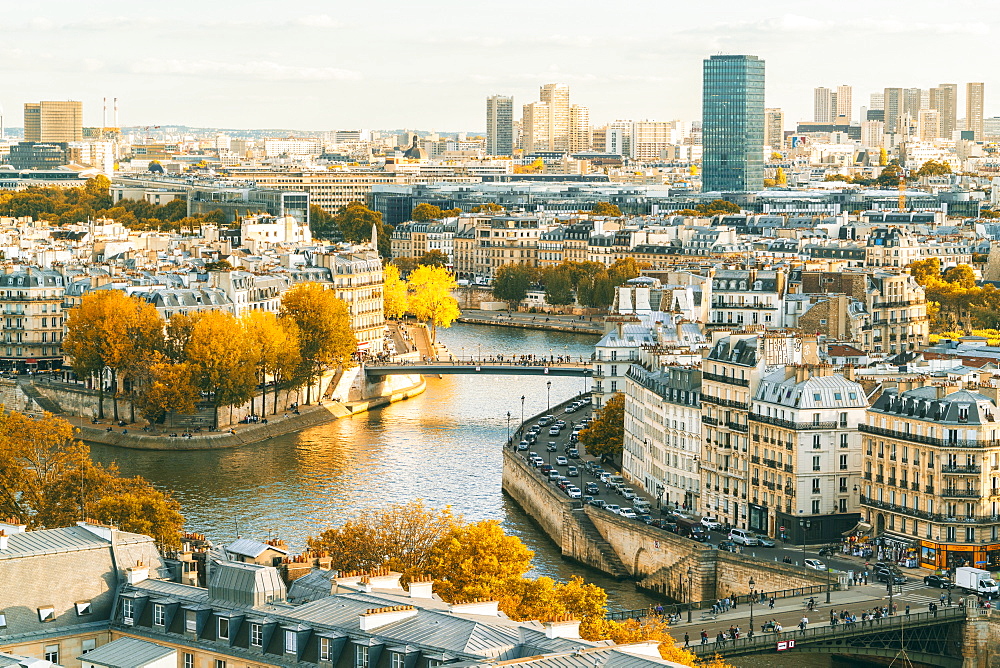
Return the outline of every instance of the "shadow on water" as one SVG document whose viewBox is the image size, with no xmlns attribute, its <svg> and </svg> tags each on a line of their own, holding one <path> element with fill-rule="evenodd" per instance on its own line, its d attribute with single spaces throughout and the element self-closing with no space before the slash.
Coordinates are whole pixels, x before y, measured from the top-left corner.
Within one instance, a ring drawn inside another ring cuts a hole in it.
<svg viewBox="0 0 1000 668">
<path fill-rule="evenodd" d="M 583 566 L 563 561 L 553 543 L 501 493 L 501 447 L 506 437 L 508 415 L 513 429 L 524 415 L 530 417 L 563 400 L 584 391 L 587 379 L 537 376 L 446 376 L 428 379 L 428 390 L 418 397 L 367 413 L 236 449 L 179 453 L 131 451 L 93 445 L 93 458 L 104 463 L 116 461 L 125 475 L 143 475 L 155 484 L 172 491 L 181 504 L 190 530 L 203 532 L 216 541 L 230 541 L 238 534 L 248 537 L 280 536 L 295 549 L 302 549 L 307 538 L 372 508 L 419 498 L 435 508 L 448 505 L 470 520 L 497 519 L 536 552 L 533 574 L 564 580 L 576 572 L 607 589 L 615 607 L 644 608 L 653 600 L 636 591 L 631 583 L 615 581 Z M 590 357 L 595 336 L 456 324 L 438 335 L 454 354 L 565 355 Z"/>
</svg>

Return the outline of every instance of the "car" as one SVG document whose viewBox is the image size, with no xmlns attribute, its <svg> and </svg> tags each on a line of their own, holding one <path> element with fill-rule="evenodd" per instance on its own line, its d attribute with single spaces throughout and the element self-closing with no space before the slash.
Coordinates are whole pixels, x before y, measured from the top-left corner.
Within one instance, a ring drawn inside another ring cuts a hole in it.
<svg viewBox="0 0 1000 668">
<path fill-rule="evenodd" d="M 636 498 L 636 493 L 632 488 L 628 487 L 624 487 L 621 491 L 621 495 L 627 500 L 631 500 Z"/>
<path fill-rule="evenodd" d="M 586 482 L 585 489 L 588 494 L 595 495 L 600 495 L 600 487 L 594 482 Z"/>
<path fill-rule="evenodd" d="M 560 419 L 555 422 L 553 425 L 561 430 L 566 427 L 566 423 L 565 421 Z"/>
<path fill-rule="evenodd" d="M 536 434 L 532 433 L 528 433 L 530 434 L 527 434 L 524 440 L 526 440 L 529 444 L 533 445 L 537 442 L 537 438 Z"/>
<path fill-rule="evenodd" d="M 585 503 L 589 504 L 589 503 L 595 499 L 592 495 L 587 495 L 585 494 L 582 498 L 581 500 Z"/>
<path fill-rule="evenodd" d="M 549 429 L 549 436 L 558 436 L 560 433 L 560 429 L 554 426 Z"/>
<path fill-rule="evenodd" d="M 743 529 L 732 529 L 728 535 L 728 539 L 738 544 L 746 546 L 756 546 L 758 542 L 756 535 L 751 531 Z"/>
<path fill-rule="evenodd" d="M 536 424 L 531 426 L 528 430 L 527 434 L 536 434 L 540 432 L 542 427 L 538 424 Z"/>
<path fill-rule="evenodd" d="M 938 575 L 931 575 L 924 577 L 924 585 L 937 588 L 950 589 L 955 587 L 954 583 L 946 577 Z"/>
<path fill-rule="evenodd" d="M 555 441 L 549 441 L 547 444 L 547 448 L 546 448 L 548 452 L 555 452 L 557 449 L 557 445 Z"/>
<path fill-rule="evenodd" d="M 608 504 L 602 499 L 592 499 L 589 503 L 599 508 L 603 508 Z"/>
<path fill-rule="evenodd" d="M 558 478 L 562 476 L 561 475 L 558 470 L 554 468 L 550 470 L 548 474 L 550 481 Z"/>
<path fill-rule="evenodd" d="M 527 440 L 523 440 L 519 442 L 517 450 L 521 451 L 527 451 L 529 447 L 529 444 Z"/>
<path fill-rule="evenodd" d="M 569 457 L 575 459 L 579 459 L 580 457 L 578 448 L 572 447 L 567 449 L 567 453 Z"/>
<path fill-rule="evenodd" d="M 529 458 L 529 461 L 533 466 L 538 467 L 543 466 L 541 465 L 545 462 L 541 458 L 536 456 L 536 457 Z"/>
<path fill-rule="evenodd" d="M 582 493 L 580 489 L 574 486 L 571 486 L 566 489 L 567 495 L 571 498 L 577 499 L 582 497 Z"/>
<path fill-rule="evenodd" d="M 773 548 L 776 546 L 775 540 L 765 536 L 758 535 L 756 536 L 758 543 L 758 545 L 762 547 Z"/>
<path fill-rule="evenodd" d="M 607 483 L 610 478 L 611 478 L 612 474 L 606 471 L 601 471 L 597 476 L 601 482 Z"/>
<path fill-rule="evenodd" d="M 619 512 L 620 508 L 619 504 L 605 504 L 604 509 L 616 514 Z"/>
<path fill-rule="evenodd" d="M 569 405 L 564 408 L 564 413 L 571 413 L 576 412 L 577 408 L 574 403 Z"/>
<path fill-rule="evenodd" d="M 896 584 L 903 584 L 907 582 L 906 577 L 900 574 L 893 573 L 885 569 L 875 572 L 875 581 Z"/>
<path fill-rule="evenodd" d="M 727 540 L 723 540 L 718 544 L 717 549 L 725 551 L 732 552 L 734 553 L 738 551 L 738 546 L 734 542 Z"/>
<path fill-rule="evenodd" d="M 548 426 L 554 419 L 554 415 L 546 415 L 541 418 L 537 424 L 543 427 Z"/>
<path fill-rule="evenodd" d="M 826 571 L 827 567 L 824 562 L 817 559 L 804 559 L 804 565 L 808 568 L 821 571 Z"/>
<path fill-rule="evenodd" d="M 576 477 L 580 476 L 578 468 L 575 466 L 569 466 L 567 469 L 567 475 L 571 477 Z"/>
<path fill-rule="evenodd" d="M 645 513 L 649 513 L 651 509 L 651 504 L 644 499 L 640 498 L 636 498 L 633 502 L 633 506 L 637 511 Z"/>
<path fill-rule="evenodd" d="M 637 514 L 637 519 L 643 522 L 649 526 L 652 522 L 652 518 L 649 514 L 641 512 Z"/>
<path fill-rule="evenodd" d="M 547 476 L 549 472 L 553 470 L 553 468 L 551 464 L 545 464 L 540 467 L 541 472 Z"/>
<path fill-rule="evenodd" d="M 718 530 L 722 528 L 721 524 L 716 517 L 712 516 L 705 516 L 701 518 L 701 524 L 707 528 L 711 530 Z"/>
<path fill-rule="evenodd" d="M 619 515 L 628 519 L 636 519 L 637 515 L 632 508 L 625 507 L 627 508 L 621 508 L 618 512 Z"/>
<path fill-rule="evenodd" d="M 886 570 L 893 573 L 897 574 L 901 574 L 899 567 L 895 563 L 889 562 L 876 562 L 873 566 L 874 571 L 882 570 Z"/>
<path fill-rule="evenodd" d="M 539 454 L 537 452 L 533 451 L 530 451 L 528 457 L 530 458 L 528 459 L 533 459 L 539 457 Z"/>
<path fill-rule="evenodd" d="M 556 457 L 556 464 L 562 466 L 568 465 L 568 461 L 566 457 L 561 455 Z"/>
</svg>

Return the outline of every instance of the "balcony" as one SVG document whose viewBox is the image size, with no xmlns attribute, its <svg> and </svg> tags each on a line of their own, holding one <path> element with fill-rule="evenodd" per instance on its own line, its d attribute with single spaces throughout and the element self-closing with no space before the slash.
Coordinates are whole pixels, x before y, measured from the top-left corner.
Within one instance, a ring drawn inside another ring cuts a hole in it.
<svg viewBox="0 0 1000 668">
<path fill-rule="evenodd" d="M 752 478 L 750 482 L 751 482 L 751 485 L 756 486 L 757 486 L 761 483 L 760 482 L 759 478 Z"/>
<path fill-rule="evenodd" d="M 787 472 L 793 472 L 793 468 L 792 464 L 785 464 L 784 466 L 784 470 Z"/>
<path fill-rule="evenodd" d="M 718 426 L 719 422 L 717 419 L 706 415 L 702 415 L 701 418 L 702 423 L 707 425 L 714 426 Z"/>
<path fill-rule="evenodd" d="M 704 403 L 708 403 L 721 406 L 743 410 L 748 410 L 749 404 L 747 403 L 723 399 L 706 394 L 701 394 L 701 401 Z"/>
<path fill-rule="evenodd" d="M 737 422 L 728 421 L 730 422 L 726 422 L 726 426 L 731 430 L 743 433 L 748 433 L 748 426 Z"/>
<path fill-rule="evenodd" d="M 775 487 L 775 483 L 767 481 L 763 483 L 765 487 L 771 490 L 774 490 L 776 486 Z"/>
<path fill-rule="evenodd" d="M 940 494 L 942 497 L 957 498 L 981 498 L 982 496 L 981 492 L 969 489 L 943 488 Z"/>
<path fill-rule="evenodd" d="M 896 478 L 890 476 L 887 480 L 887 484 L 891 486 L 896 486 L 896 482 L 897 482 Z"/>
<path fill-rule="evenodd" d="M 784 493 L 789 496 L 794 497 L 796 493 L 794 487 L 790 486 L 786 486 L 785 488 L 784 486 Z"/>
<path fill-rule="evenodd" d="M 911 487 L 912 491 L 919 491 L 920 487 L 919 483 L 915 482 L 913 482 L 912 484 L 911 482 Z"/>
<path fill-rule="evenodd" d="M 870 472 L 865 472 L 863 475 L 864 479 L 867 480 L 871 481 L 872 479 L 872 473 Z"/>
<path fill-rule="evenodd" d="M 952 440 L 926 436 L 892 430 L 859 423 L 858 429 L 863 433 L 893 438 L 905 441 L 942 447 L 962 447 L 977 448 L 1000 447 L 1000 440 L 991 440 L 987 439 L 977 440 L 970 440 L 958 439 Z"/>
<path fill-rule="evenodd" d="M 755 464 L 759 464 L 760 462 L 760 457 L 756 455 L 754 455 L 750 457 L 751 463 Z"/>
<path fill-rule="evenodd" d="M 932 485 L 928 485 L 924 487 L 924 492 L 928 494 L 933 494 L 935 493 L 935 489 Z"/>
<path fill-rule="evenodd" d="M 982 469 L 979 465 L 942 465 L 941 472 L 945 474 L 980 474 Z"/>
<path fill-rule="evenodd" d="M 762 460 L 764 466 L 771 468 L 778 468 L 779 466 L 775 460 L 765 458 L 765 459 Z"/>
<path fill-rule="evenodd" d="M 945 523 L 978 524 L 993 524 L 1000 523 L 1000 515 L 973 515 L 951 516 L 938 513 L 932 513 L 917 510 L 912 508 L 874 499 L 861 494 L 860 503 L 865 506 L 889 511 L 934 522 Z"/>
<path fill-rule="evenodd" d="M 726 384 L 734 385 L 744 387 L 749 387 L 749 380 L 736 378 L 735 377 L 711 373 L 703 372 L 702 375 L 703 380 L 707 380 L 719 382 Z"/>
<path fill-rule="evenodd" d="M 880 474 L 875 476 L 875 482 L 878 483 L 883 483 L 884 481 L 884 476 Z"/>
<path fill-rule="evenodd" d="M 837 421 L 813 422 L 795 422 L 770 416 L 762 415 L 752 413 L 747 416 L 750 421 L 768 424 L 792 430 L 808 430 L 835 429 L 839 426 Z"/>
</svg>

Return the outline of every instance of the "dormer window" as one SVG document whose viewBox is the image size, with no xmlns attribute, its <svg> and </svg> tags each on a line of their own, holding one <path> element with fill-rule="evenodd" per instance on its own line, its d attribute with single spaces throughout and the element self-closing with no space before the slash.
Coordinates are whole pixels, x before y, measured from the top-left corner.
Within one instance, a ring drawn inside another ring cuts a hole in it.
<svg viewBox="0 0 1000 668">
<path fill-rule="evenodd" d="M 958 420 L 961 422 L 967 422 L 969 418 L 969 405 L 959 405 L 958 410 Z"/>
</svg>

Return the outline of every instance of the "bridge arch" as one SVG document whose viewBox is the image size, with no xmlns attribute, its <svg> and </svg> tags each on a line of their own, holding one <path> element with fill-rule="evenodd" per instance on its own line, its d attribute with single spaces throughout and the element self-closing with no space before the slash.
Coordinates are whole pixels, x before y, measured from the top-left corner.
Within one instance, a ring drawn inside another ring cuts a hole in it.
<svg viewBox="0 0 1000 668">
<path fill-rule="evenodd" d="M 632 573 L 633 577 L 639 577 L 646 574 L 641 572 L 640 571 L 640 558 L 646 551 L 645 546 L 640 546 L 634 556 L 633 563 Z"/>
</svg>

